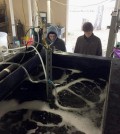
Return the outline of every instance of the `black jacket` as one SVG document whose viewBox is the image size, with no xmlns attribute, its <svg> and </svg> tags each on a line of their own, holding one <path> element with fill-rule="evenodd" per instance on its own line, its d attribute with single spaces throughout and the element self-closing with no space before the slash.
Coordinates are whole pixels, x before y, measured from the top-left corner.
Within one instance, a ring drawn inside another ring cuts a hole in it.
<svg viewBox="0 0 120 134">
<path fill-rule="evenodd" d="M 51 48 L 54 49 L 64 51 L 66 51 L 65 43 L 62 39 L 58 38 L 58 34 L 57 27 L 53 26 L 50 26 L 48 29 L 46 38 L 46 42 L 49 46 L 50 45 Z M 56 34 L 56 39 L 52 42 L 49 38 L 49 36 L 48 36 L 50 32 L 52 32 Z"/>
<path fill-rule="evenodd" d="M 66 50 L 65 44 L 63 40 L 58 38 L 52 43 L 46 38 L 46 42 L 49 46 L 50 45 L 51 48 L 54 49 L 63 51 L 67 51 Z"/>
<path fill-rule="evenodd" d="M 93 55 L 102 56 L 102 48 L 101 41 L 98 37 L 93 34 L 88 38 L 84 35 L 83 36 L 79 36 L 77 39 L 76 44 L 74 51 L 74 53 L 78 53 L 82 54 Z"/>
</svg>

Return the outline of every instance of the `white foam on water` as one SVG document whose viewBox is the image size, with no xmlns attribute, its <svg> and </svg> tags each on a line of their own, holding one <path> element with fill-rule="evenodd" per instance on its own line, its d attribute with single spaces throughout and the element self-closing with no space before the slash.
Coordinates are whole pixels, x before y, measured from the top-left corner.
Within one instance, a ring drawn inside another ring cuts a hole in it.
<svg viewBox="0 0 120 134">
<path fill-rule="evenodd" d="M 32 108 L 34 110 L 38 110 L 45 111 L 60 115 L 63 119 L 63 121 L 74 126 L 80 131 L 82 131 L 86 133 L 87 134 L 100 134 L 100 129 L 96 128 L 90 119 L 88 118 L 83 117 L 77 114 L 71 112 L 65 111 L 58 109 L 60 110 L 50 109 L 50 108 L 48 104 L 43 102 L 45 104 L 41 106 L 42 102 L 38 101 L 30 101 L 32 102 L 27 102 L 20 105 L 21 108 L 30 108 L 30 109 Z M 48 124 L 49 126 L 53 126 L 52 124 L 50 124 L 52 125 Z M 48 125 L 43 125 L 46 126 Z M 61 124 L 60 125 L 61 127 Z"/>
<path fill-rule="evenodd" d="M 18 105 L 18 104 L 16 100 L 10 100 L 8 101 L 0 101 L 0 118 L 6 113 L 12 110 L 14 110 L 14 107 L 15 109 Z"/>
<path fill-rule="evenodd" d="M 86 118 L 79 115 L 71 112 L 65 111 L 58 109 L 60 110 L 51 109 L 47 103 L 40 101 L 32 101 L 26 102 L 22 104 L 20 104 L 18 105 L 15 101 L 11 101 L 9 102 L 5 102 L 3 103 L 7 105 L 0 104 L 0 108 L 2 105 L 2 108 L 4 112 L 2 113 L 5 113 L 9 111 L 12 111 L 22 109 L 27 109 L 36 110 L 45 111 L 60 115 L 63 119 L 64 122 L 70 124 L 75 127 L 80 131 L 82 131 L 86 133 L 87 134 L 100 134 L 100 129 L 96 128 L 89 118 Z M 49 126 L 53 126 L 52 124 L 48 124 Z M 12 107 L 10 106 L 13 105 Z M 60 125 L 61 127 L 61 124 Z"/>
<path fill-rule="evenodd" d="M 60 106 L 57 100 L 57 94 L 62 91 L 65 90 L 67 90 L 78 97 L 79 98 L 80 98 L 84 101 L 89 105 L 89 107 L 93 108 L 95 105 L 94 103 L 86 99 L 80 95 L 77 94 L 68 88 L 72 85 L 73 85 L 78 82 L 84 81 L 88 80 L 87 81 L 93 82 L 93 80 L 88 79 L 84 78 L 80 78 L 80 79 L 75 80 L 69 83 L 64 86 L 58 87 L 53 90 L 53 95 L 56 96 L 56 105 L 57 105 L 62 108 L 64 108 Z M 101 99 L 105 99 L 104 96 L 105 98 L 104 93 L 102 96 L 101 94 L 101 97 L 100 102 L 101 100 Z M 60 81 L 60 80 L 59 79 L 59 81 Z"/>
<path fill-rule="evenodd" d="M 36 110 L 41 111 L 45 111 L 50 112 L 54 114 L 60 115 L 62 117 L 63 121 L 62 123 L 59 123 L 59 127 L 60 126 L 64 125 L 64 124 L 72 126 L 70 131 L 76 131 L 73 129 L 77 128 L 76 129 L 83 132 L 87 134 L 102 134 L 101 130 L 95 126 L 94 122 L 92 122 L 91 118 L 95 116 L 95 117 L 100 115 L 94 110 L 95 106 L 94 102 L 92 102 L 86 99 L 80 95 L 76 94 L 76 93 L 69 89 L 69 85 L 70 86 L 78 82 L 84 81 L 88 80 L 87 81 L 93 82 L 93 80 L 85 78 L 79 78 L 81 79 L 74 80 L 64 86 L 58 87 L 53 90 L 53 94 L 56 98 L 55 102 L 59 109 L 52 109 L 50 108 L 48 103 L 46 102 L 36 100 L 32 101 L 25 102 L 21 104 L 17 104 L 19 103 L 15 100 L 5 101 L 1 101 L 0 104 L 0 117 L 1 117 L 6 113 L 10 111 L 13 111 L 23 109 L 28 109 L 30 110 L 29 115 L 32 113 L 30 112 Z M 61 106 L 58 102 L 58 100 L 57 96 L 59 92 L 64 91 L 62 90 L 66 90 L 74 95 L 79 98 L 86 102 L 86 103 L 89 107 L 89 110 L 87 106 L 86 106 L 82 108 L 74 108 Z M 58 80 L 53 82 L 55 82 L 62 83 L 66 81 L 64 80 L 70 76 L 65 74 Z M 106 95 L 106 91 L 107 85 L 104 90 L 100 95 L 100 102 L 104 100 Z M 37 122 L 37 125 L 44 126 L 58 126 L 58 125 L 52 124 L 43 124 L 39 122 Z M 72 73 L 70 74 L 76 73 L 80 73 L 80 71 L 72 70 Z M 34 129 L 27 132 L 29 133 L 26 134 L 29 134 L 36 131 Z M 84 112 L 82 111 L 87 111 L 83 114 L 77 114 L 82 112 Z"/>
</svg>

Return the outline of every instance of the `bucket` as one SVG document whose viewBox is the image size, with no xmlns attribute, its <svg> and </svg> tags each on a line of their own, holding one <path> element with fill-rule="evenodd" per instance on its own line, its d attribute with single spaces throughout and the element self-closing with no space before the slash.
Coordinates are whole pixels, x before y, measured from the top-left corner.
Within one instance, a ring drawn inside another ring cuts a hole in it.
<svg viewBox="0 0 120 134">
<path fill-rule="evenodd" d="M 0 52 L 5 53 L 3 52 L 8 52 L 8 46 L 7 37 L 7 33 L 3 32 L 0 32 Z"/>
</svg>

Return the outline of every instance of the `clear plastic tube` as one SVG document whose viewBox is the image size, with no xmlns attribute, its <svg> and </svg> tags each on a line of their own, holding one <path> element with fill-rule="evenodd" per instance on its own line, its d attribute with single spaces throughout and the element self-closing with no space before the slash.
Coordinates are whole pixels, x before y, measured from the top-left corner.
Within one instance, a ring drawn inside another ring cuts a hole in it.
<svg viewBox="0 0 120 134">
<path fill-rule="evenodd" d="M 8 51 L 12 51 L 19 50 L 26 48 L 26 46 L 22 46 L 24 47 L 19 47 L 11 49 L 8 49 Z"/>
<path fill-rule="evenodd" d="M 33 46 L 29 46 L 33 48 L 34 48 L 34 49 L 38 55 L 42 64 L 43 70 L 45 75 L 45 79 L 47 79 L 47 76 L 45 66 L 44 64 L 41 56 L 37 49 Z"/>
</svg>

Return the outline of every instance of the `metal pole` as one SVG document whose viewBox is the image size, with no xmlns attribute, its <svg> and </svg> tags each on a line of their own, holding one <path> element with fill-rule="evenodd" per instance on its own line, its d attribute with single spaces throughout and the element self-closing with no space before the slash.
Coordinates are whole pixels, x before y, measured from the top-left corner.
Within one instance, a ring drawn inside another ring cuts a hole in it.
<svg viewBox="0 0 120 134">
<path fill-rule="evenodd" d="M 117 19 L 118 15 L 117 17 L 118 13 L 118 9 L 120 8 L 119 6 L 120 0 L 117 0 L 115 6 L 113 13 L 112 11 L 112 16 L 110 29 L 108 41 L 107 49 L 106 53 L 106 57 L 109 57 L 111 54 L 112 53 L 115 41 L 117 30 Z"/>
<path fill-rule="evenodd" d="M 65 39 L 65 43 L 68 39 L 68 26 L 69 22 L 68 24 L 69 18 L 69 5 L 70 1 L 68 0 L 67 0 L 66 4 L 67 2 L 66 11 L 66 31 L 65 29 L 66 34 L 65 37 L 66 35 Z"/>
<path fill-rule="evenodd" d="M 47 0 L 47 23 L 51 23 L 51 8 L 50 10 L 51 6 L 50 0 Z"/>
<path fill-rule="evenodd" d="M 28 24 L 31 29 L 33 26 L 32 19 L 32 13 L 31 0 L 27 0 L 28 6 L 28 23 L 30 24 Z M 30 38 L 32 34 L 32 29 L 30 31 Z"/>
<path fill-rule="evenodd" d="M 52 53 L 51 49 L 46 49 L 46 70 L 47 76 L 46 89 L 47 99 L 51 104 L 52 98 L 52 82 L 51 84 L 52 78 Z"/>
<path fill-rule="evenodd" d="M 11 19 L 12 31 L 13 38 L 16 38 L 16 34 L 15 25 L 14 15 L 13 6 L 13 1 L 11 0 L 9 0 L 10 13 Z"/>
</svg>

